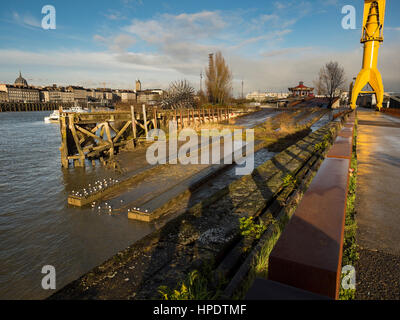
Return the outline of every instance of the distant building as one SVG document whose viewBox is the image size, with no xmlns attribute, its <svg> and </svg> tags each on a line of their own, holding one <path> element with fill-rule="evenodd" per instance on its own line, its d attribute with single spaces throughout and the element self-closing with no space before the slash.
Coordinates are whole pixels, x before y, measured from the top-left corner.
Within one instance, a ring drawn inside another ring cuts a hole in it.
<svg viewBox="0 0 400 320">
<path fill-rule="evenodd" d="M 308 87 L 304 85 L 304 82 L 299 82 L 299 85 L 295 87 L 291 88 L 289 88 L 289 92 L 290 91 L 292 96 L 313 96 L 313 94 L 314 88 Z"/>
<path fill-rule="evenodd" d="M 268 99 L 268 98 L 283 99 L 287 98 L 289 94 L 288 93 L 278 92 L 263 92 L 261 93 L 257 91 L 256 91 L 246 95 L 246 99 L 249 100 L 253 100 L 258 102 L 262 102 Z"/>
<path fill-rule="evenodd" d="M 8 93 L 4 91 L 0 91 L 0 102 L 8 102 Z"/>
<path fill-rule="evenodd" d="M 82 102 L 86 103 L 88 100 L 89 93 L 85 88 L 76 86 L 70 86 L 66 88 L 66 90 L 73 93 L 74 97 L 74 101 L 78 102 Z"/>
<path fill-rule="evenodd" d="M 258 102 L 264 101 L 267 97 L 266 93 L 261 93 L 257 91 L 250 93 L 246 95 L 246 99 L 249 100 L 254 100 Z"/>
<path fill-rule="evenodd" d="M 56 87 L 58 86 L 54 85 L 51 87 L 47 87 L 41 90 L 40 93 L 41 101 L 44 102 L 65 103 L 73 103 L 74 101 L 74 93 L 66 90 L 67 89 L 60 87 Z"/>
<path fill-rule="evenodd" d="M 40 97 L 39 90 L 33 87 L 29 86 L 26 80 L 22 76 L 20 71 L 19 77 L 15 80 L 14 85 L 4 84 L 0 84 L 0 91 L 5 92 L 8 96 L 8 102 L 20 102 L 29 103 L 40 102 Z"/>
<path fill-rule="evenodd" d="M 289 95 L 289 93 L 277 92 L 266 92 L 266 96 L 269 98 L 286 99 Z"/>
<path fill-rule="evenodd" d="M 105 104 L 109 104 L 113 102 L 113 97 L 114 97 L 112 89 L 106 88 L 99 88 L 97 89 L 89 89 L 88 92 L 88 99 L 93 102 L 97 102 Z"/>
<path fill-rule="evenodd" d="M 164 93 L 164 91 L 160 89 L 146 89 L 148 90 L 137 91 L 136 94 L 137 95 L 136 99 L 137 103 L 148 104 L 152 105 L 156 104 L 161 100 L 162 96 Z"/>
<path fill-rule="evenodd" d="M 122 90 L 124 91 L 120 91 L 121 101 L 124 102 L 136 102 L 136 98 L 137 96 L 135 92 L 130 90 Z"/>
</svg>

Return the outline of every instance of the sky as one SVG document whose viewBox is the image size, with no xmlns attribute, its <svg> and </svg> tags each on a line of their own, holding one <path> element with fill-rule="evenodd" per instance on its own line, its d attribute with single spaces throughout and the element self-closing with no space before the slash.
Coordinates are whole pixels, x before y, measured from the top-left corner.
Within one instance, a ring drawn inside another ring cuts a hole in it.
<svg viewBox="0 0 400 320">
<path fill-rule="evenodd" d="M 362 47 L 360 43 L 363 9 L 363 0 L 257 0 L 253 1 L 197 0 L 168 0 L 80 0 L 48 0 L 44 1 L 30 0 L 2 1 L 0 12 L 0 83 L 13 83 L 20 70 L 31 85 L 79 85 L 87 87 L 100 87 L 134 89 L 135 79 L 140 79 L 144 88 L 167 88 L 172 81 L 187 79 L 197 90 L 200 85 L 200 72 L 204 73 L 208 63 L 208 54 L 220 50 L 232 70 L 234 93 L 237 97 L 241 92 L 241 81 L 244 80 L 244 94 L 255 91 L 285 92 L 301 80 L 311 87 L 318 76 L 318 71 L 328 61 L 338 61 L 345 69 L 348 84 L 360 71 L 362 59 Z M 386 91 L 400 91 L 400 0 L 386 0 L 385 40 L 380 50 L 379 65 L 383 78 Z M 46 30 L 42 29 L 42 8 L 46 5 L 53 5 L 56 10 L 56 30 Z M 342 8 L 346 5 L 353 5 L 356 9 L 356 30 L 346 30 L 342 28 Z"/>
</svg>

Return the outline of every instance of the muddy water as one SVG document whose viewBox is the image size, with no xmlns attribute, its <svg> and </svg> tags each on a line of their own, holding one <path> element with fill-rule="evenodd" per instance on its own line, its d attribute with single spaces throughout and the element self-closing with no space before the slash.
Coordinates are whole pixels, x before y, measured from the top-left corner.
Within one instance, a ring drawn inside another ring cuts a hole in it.
<svg viewBox="0 0 400 320">
<path fill-rule="evenodd" d="M 100 208 L 75 208 L 67 205 L 67 197 L 70 192 L 84 187 L 100 178 L 122 176 L 98 167 L 94 168 L 89 165 L 85 168 L 62 170 L 60 163 L 60 137 L 58 124 L 45 124 L 43 119 L 50 112 L 33 112 L 31 113 L 0 113 L 0 299 L 39 299 L 44 298 L 52 293 L 41 288 L 42 270 L 43 265 L 52 265 L 56 268 L 58 289 L 103 262 L 117 252 L 138 240 L 155 229 L 155 225 L 128 220 L 125 213 L 110 215 L 104 203 L 100 203 Z M 238 177 L 229 171 L 214 179 L 206 188 L 200 188 L 190 201 L 196 201 L 223 187 Z M 249 128 L 264 121 L 276 113 L 269 111 L 264 111 L 238 120 L 238 125 Z M 131 201 L 134 193 L 143 201 L 148 199 L 160 183 L 154 180 L 150 189 L 137 190 L 131 189 L 125 197 L 117 201 Z M 147 165 L 143 160 L 132 161 L 132 168 L 125 176 Z M 264 151 L 256 155 L 255 161 L 262 163 L 274 155 Z M 169 175 L 187 177 L 188 172 L 173 169 Z M 191 168 L 190 174 L 196 174 L 203 167 Z M 164 183 L 169 183 L 167 177 Z"/>
<path fill-rule="evenodd" d="M 79 209 L 68 207 L 66 199 L 69 192 L 98 178 L 113 176 L 111 172 L 89 166 L 85 169 L 76 169 L 62 170 L 60 164 L 60 137 L 58 124 L 45 124 L 43 119 L 50 112 L 34 112 L 30 113 L 0 113 L 0 299 L 37 299 L 45 297 L 52 293 L 41 288 L 41 270 L 44 265 L 54 265 L 57 273 L 57 289 L 61 287 L 84 273 L 153 230 L 152 226 L 143 223 L 128 221 L 125 216 L 110 216 L 104 212 L 94 212 L 89 209 Z"/>
</svg>

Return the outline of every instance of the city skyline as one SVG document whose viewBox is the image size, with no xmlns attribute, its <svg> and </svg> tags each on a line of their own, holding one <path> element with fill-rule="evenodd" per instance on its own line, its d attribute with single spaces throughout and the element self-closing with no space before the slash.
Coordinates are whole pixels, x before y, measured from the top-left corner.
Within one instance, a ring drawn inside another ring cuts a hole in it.
<svg viewBox="0 0 400 320">
<path fill-rule="evenodd" d="M 247 6 L 241 2 L 212 1 L 194 2 L 133 1 L 123 0 L 111 3 L 103 1 L 87 1 L 82 4 L 73 1 L 68 4 L 56 0 L 51 3 L 56 8 L 57 30 L 42 30 L 41 25 L 41 7 L 47 3 L 27 1 L 3 4 L 0 25 L 4 31 L 1 36 L 0 55 L 2 72 L 0 78 L 0 83 L 13 83 L 20 69 L 30 84 L 37 86 L 56 84 L 61 86 L 78 85 L 90 88 L 105 87 L 109 88 L 134 89 L 135 79 L 141 79 L 146 87 L 166 89 L 170 82 L 180 79 L 188 79 L 197 90 L 200 85 L 200 73 L 207 65 L 208 53 L 221 50 L 232 70 L 234 77 L 234 92 L 236 96 L 241 94 L 241 82 L 244 78 L 245 93 L 261 90 L 287 91 L 287 87 L 297 84 L 300 80 L 311 86 L 316 78 L 320 67 L 327 61 L 336 60 L 345 67 L 348 82 L 359 72 L 362 56 L 362 47 L 359 41 L 361 35 L 362 1 L 254 1 Z M 400 82 L 397 76 L 400 70 L 400 64 L 396 56 L 399 49 L 400 29 L 398 23 L 400 3 L 391 1 L 387 5 L 387 15 L 385 29 L 385 43 L 382 47 L 380 63 L 386 91 L 400 91 Z M 355 30 L 344 30 L 340 23 L 344 16 L 341 12 L 343 5 L 355 5 L 357 24 Z"/>
</svg>

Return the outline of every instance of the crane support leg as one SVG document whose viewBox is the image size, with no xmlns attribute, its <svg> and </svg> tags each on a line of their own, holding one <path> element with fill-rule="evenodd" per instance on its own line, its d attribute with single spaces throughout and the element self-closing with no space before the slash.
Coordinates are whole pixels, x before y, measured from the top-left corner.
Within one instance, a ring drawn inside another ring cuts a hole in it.
<svg viewBox="0 0 400 320">
<path fill-rule="evenodd" d="M 364 87 L 368 84 L 372 87 L 377 99 L 377 106 L 380 110 L 383 104 L 384 88 L 381 75 L 378 69 L 378 57 L 380 45 L 383 41 L 383 28 L 384 24 L 386 0 L 365 0 L 364 9 L 363 25 L 361 43 L 364 43 L 364 51 L 362 69 L 357 78 L 352 91 L 351 102 L 351 107 L 355 109 L 358 96 Z"/>
</svg>

